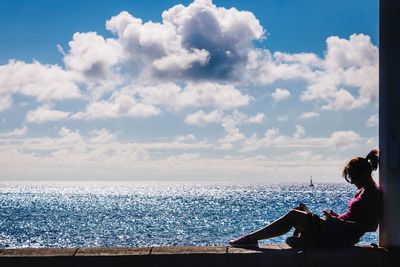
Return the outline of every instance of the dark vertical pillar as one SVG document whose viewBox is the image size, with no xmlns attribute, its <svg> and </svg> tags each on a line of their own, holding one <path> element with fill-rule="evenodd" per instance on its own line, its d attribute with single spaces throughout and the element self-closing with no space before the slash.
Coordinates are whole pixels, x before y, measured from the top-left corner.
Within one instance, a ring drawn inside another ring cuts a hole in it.
<svg viewBox="0 0 400 267">
<path fill-rule="evenodd" d="M 380 22 L 379 55 L 380 65 L 379 73 L 380 77 L 379 82 L 379 143 L 381 160 L 380 171 L 380 184 L 383 190 L 384 196 L 384 210 L 383 221 L 380 227 L 380 235 L 379 242 L 381 246 L 390 247 L 400 247 L 400 0 L 380 0 Z"/>
</svg>

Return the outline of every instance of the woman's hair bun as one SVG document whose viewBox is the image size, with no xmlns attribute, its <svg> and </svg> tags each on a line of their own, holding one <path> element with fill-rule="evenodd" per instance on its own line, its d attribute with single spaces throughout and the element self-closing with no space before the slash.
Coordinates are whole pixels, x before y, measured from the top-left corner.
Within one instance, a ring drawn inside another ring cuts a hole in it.
<svg viewBox="0 0 400 267">
<path fill-rule="evenodd" d="M 377 169 L 379 164 L 379 150 L 377 149 L 372 149 L 368 154 L 365 159 L 370 163 L 373 171 Z"/>
</svg>

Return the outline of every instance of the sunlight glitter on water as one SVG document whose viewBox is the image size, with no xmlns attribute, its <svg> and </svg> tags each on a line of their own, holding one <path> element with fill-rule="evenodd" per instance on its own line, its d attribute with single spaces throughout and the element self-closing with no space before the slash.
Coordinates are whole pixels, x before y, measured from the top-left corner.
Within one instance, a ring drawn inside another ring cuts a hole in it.
<svg viewBox="0 0 400 267">
<path fill-rule="evenodd" d="M 348 184 L 320 184 L 313 188 L 303 184 L 244 184 L 222 183 L 140 182 L 1 182 L 0 189 L 0 247 L 65 247 L 88 246 L 145 246 L 168 245 L 226 245 L 228 240 L 247 232 L 255 230 L 276 219 L 301 202 L 307 204 L 311 210 L 320 215 L 323 209 L 332 209 L 339 213 L 346 209 L 348 200 L 356 193 Z M 363 237 L 361 242 L 366 243 L 377 242 L 377 233 L 372 233 Z M 283 243 L 287 235 L 266 241 L 270 243 Z"/>
</svg>

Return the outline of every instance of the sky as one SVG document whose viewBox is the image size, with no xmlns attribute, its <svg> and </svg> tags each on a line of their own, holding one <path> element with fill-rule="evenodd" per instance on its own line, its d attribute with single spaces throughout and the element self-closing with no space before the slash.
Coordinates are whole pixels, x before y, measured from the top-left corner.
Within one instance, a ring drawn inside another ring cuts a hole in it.
<svg viewBox="0 0 400 267">
<path fill-rule="evenodd" d="M 0 180 L 109 180 L 212 181 L 305 182 L 311 175 L 316 182 L 342 181 L 341 171 L 345 163 L 354 156 L 364 156 L 377 145 L 378 107 L 378 1 L 365 0 L 307 1 L 274 0 L 262 1 L 140 1 L 128 0 L 102 1 L 0 0 L 0 152 Z"/>
</svg>

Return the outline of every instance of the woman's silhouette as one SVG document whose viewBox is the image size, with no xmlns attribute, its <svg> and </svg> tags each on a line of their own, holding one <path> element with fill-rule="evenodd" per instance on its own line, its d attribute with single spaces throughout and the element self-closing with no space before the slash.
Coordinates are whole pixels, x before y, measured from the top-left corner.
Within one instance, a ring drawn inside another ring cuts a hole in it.
<svg viewBox="0 0 400 267">
<path fill-rule="evenodd" d="M 365 232 L 376 231 L 381 217 L 382 203 L 382 192 L 372 178 L 372 171 L 377 169 L 379 162 L 379 151 L 375 148 L 364 158 L 360 157 L 356 157 L 350 160 L 344 168 L 342 174 L 346 181 L 356 186 L 358 190 L 354 198 L 350 200 L 347 211 L 340 215 L 331 210 L 323 212 L 325 220 L 316 215 L 308 211 L 307 206 L 301 205 L 291 210 L 283 216 L 260 230 L 251 233 L 236 239 L 228 243 L 233 246 L 257 246 L 259 240 L 268 239 L 288 233 L 293 228 L 295 228 L 295 234 L 287 239 L 287 243 L 293 247 L 316 246 L 351 246 L 358 242 L 360 238 Z"/>
</svg>

